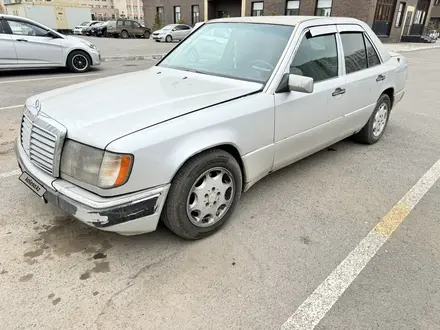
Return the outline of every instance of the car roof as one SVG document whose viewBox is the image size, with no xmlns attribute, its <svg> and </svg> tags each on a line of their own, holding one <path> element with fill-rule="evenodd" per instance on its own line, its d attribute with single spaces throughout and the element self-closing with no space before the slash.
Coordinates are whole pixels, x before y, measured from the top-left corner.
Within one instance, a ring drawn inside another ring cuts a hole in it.
<svg viewBox="0 0 440 330">
<path fill-rule="evenodd" d="M 356 19 L 352 18 L 344 17 L 333 17 L 311 16 L 247 16 L 243 17 L 235 17 L 215 19 L 208 21 L 207 24 L 212 23 L 248 23 L 265 24 L 286 25 L 295 26 L 301 23 L 308 21 L 312 21 L 317 24 L 336 24 L 359 23 L 360 21 Z"/>
</svg>

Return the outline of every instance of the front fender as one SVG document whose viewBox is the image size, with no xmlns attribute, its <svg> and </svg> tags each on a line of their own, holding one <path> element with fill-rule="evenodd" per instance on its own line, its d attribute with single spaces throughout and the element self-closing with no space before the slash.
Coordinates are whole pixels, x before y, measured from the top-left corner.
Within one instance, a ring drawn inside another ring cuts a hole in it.
<svg viewBox="0 0 440 330">
<path fill-rule="evenodd" d="M 134 163 L 130 179 L 124 186 L 125 191 L 134 191 L 170 183 L 176 173 L 189 158 L 203 151 L 221 145 L 229 145 L 234 147 L 242 157 L 252 152 L 273 144 L 274 114 L 273 95 L 258 94 L 199 111 L 138 131 L 114 141 L 107 146 L 107 150 L 115 152 L 128 152 L 134 155 Z M 243 175 L 247 172 L 245 167 Z"/>
</svg>

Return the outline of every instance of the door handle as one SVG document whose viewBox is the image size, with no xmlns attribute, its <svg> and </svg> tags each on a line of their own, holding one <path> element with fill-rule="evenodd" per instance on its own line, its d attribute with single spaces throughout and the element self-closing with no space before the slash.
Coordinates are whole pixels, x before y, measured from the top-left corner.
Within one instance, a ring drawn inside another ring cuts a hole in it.
<svg viewBox="0 0 440 330">
<path fill-rule="evenodd" d="M 377 83 L 378 82 L 385 80 L 386 77 L 384 75 L 380 74 L 376 79 Z"/>
<path fill-rule="evenodd" d="M 337 88 L 336 88 L 334 92 L 333 91 L 332 96 L 336 96 L 340 95 L 345 94 L 346 90 L 347 89 Z"/>
<path fill-rule="evenodd" d="M 16 41 L 23 42 L 28 42 L 28 40 L 24 39 L 16 39 Z"/>
</svg>

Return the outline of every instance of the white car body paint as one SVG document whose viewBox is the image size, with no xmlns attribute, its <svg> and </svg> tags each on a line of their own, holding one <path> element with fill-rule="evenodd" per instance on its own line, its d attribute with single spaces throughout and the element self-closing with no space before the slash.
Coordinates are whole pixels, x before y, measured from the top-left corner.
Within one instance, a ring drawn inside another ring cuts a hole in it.
<svg viewBox="0 0 440 330">
<path fill-rule="evenodd" d="M 51 29 L 31 20 L 25 18 L 0 14 L 0 23 L 5 27 L 8 21 L 12 21 L 21 22 L 32 25 L 51 33 L 51 36 L 40 36 L 16 34 L 10 33 L 6 30 L 5 33 L 0 33 L 0 47 L 2 50 L 0 53 L 0 69 L 17 69 L 36 68 L 65 67 L 69 55 L 72 51 L 79 50 L 88 54 L 91 61 L 91 66 L 95 66 L 100 65 L 101 61 L 100 51 L 91 43 L 85 40 L 72 36 L 65 36 Z"/>
<path fill-rule="evenodd" d="M 140 192 L 149 194 L 152 190 L 160 196 L 154 200 L 154 213 L 122 223 L 118 223 L 101 229 L 118 232 L 126 235 L 152 231 L 156 228 L 170 183 L 178 170 L 191 157 L 205 150 L 224 145 L 237 149 L 243 164 L 244 190 L 248 189 L 264 176 L 309 155 L 358 131 L 366 124 L 374 109 L 375 103 L 384 91 L 393 91 L 394 107 L 403 96 L 407 73 L 407 60 L 402 56 L 389 53 L 368 25 L 356 19 L 278 16 L 230 18 L 210 21 L 201 26 L 199 33 L 192 33 L 161 60 L 158 65 L 147 70 L 100 79 L 51 91 L 29 98 L 26 103 L 27 109 L 36 113 L 35 105 L 38 100 L 41 109 L 38 118 L 46 116 L 66 127 L 67 139 L 72 139 L 87 145 L 117 153 L 128 153 L 134 155 L 134 162 L 129 179 L 124 185 L 110 189 L 103 189 L 67 177 L 53 177 L 33 164 L 18 143 L 18 157 L 23 167 L 52 193 L 62 199 L 66 196 L 55 187 L 67 186 L 76 197 L 75 207 L 84 207 L 87 211 L 69 211 L 74 214 L 81 214 L 81 220 L 89 224 L 98 211 L 93 205 L 96 199 L 123 200 L 124 196 Z M 294 26 L 293 31 L 266 84 L 163 67 L 159 64 L 177 51 L 209 25 L 224 23 L 251 23 Z M 307 31 L 317 36 L 334 32 L 338 49 L 338 78 L 315 82 L 313 93 L 277 92 L 287 74 L 302 38 Z M 375 67 L 367 68 L 350 75 L 346 74 L 342 47 L 338 29 L 366 33 L 380 59 L 380 64 Z M 339 88 L 347 89 L 345 95 L 331 94 Z M 387 77 L 376 82 L 379 74 Z M 361 90 L 365 95 L 357 95 Z"/>
</svg>

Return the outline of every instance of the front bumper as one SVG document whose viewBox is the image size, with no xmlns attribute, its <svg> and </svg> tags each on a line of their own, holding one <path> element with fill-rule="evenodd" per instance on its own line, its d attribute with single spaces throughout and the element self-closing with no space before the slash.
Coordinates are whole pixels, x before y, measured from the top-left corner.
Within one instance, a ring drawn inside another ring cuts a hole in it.
<svg viewBox="0 0 440 330">
<path fill-rule="evenodd" d="M 17 142 L 16 147 L 17 160 L 21 170 L 29 175 L 47 190 L 43 196 L 44 201 L 52 203 L 84 223 L 90 226 L 103 230 L 118 233 L 122 235 L 135 235 L 155 231 L 160 218 L 161 213 L 169 188 L 169 184 L 138 192 L 127 195 L 105 198 L 92 193 L 68 182 L 62 179 L 55 179 L 32 164 L 21 146 Z"/>
<path fill-rule="evenodd" d="M 165 41 L 165 35 L 152 35 L 152 39 L 155 40 L 161 41 Z"/>
<path fill-rule="evenodd" d="M 89 52 L 90 55 L 92 60 L 92 66 L 97 66 L 101 64 L 101 54 L 99 50 L 100 49 L 90 49 Z"/>
</svg>

